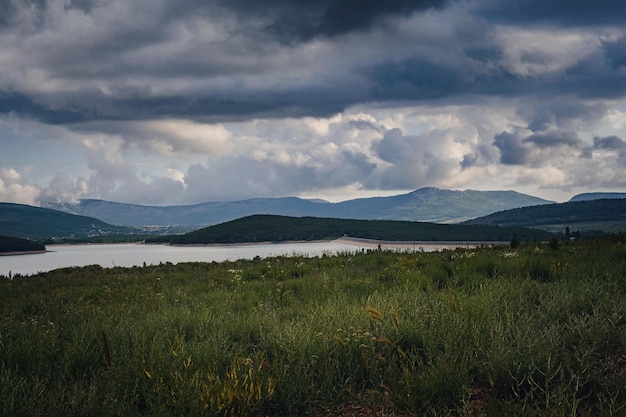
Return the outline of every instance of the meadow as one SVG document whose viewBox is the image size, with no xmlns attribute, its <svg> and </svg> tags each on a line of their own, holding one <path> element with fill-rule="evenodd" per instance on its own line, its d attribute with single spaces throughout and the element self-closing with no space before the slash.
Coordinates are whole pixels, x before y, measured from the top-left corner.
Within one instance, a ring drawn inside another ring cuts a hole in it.
<svg viewBox="0 0 626 417">
<path fill-rule="evenodd" d="M 312 258 L 282 257 L 215 263 L 166 264 L 127 268 L 67 268 L 25 277 L 0 277 L 0 416 L 60 416 L 618 416 L 626 416 L 626 238 L 617 236 L 603 240 L 520 244 L 517 248 L 501 247 L 409 253 L 377 250 Z"/>
</svg>

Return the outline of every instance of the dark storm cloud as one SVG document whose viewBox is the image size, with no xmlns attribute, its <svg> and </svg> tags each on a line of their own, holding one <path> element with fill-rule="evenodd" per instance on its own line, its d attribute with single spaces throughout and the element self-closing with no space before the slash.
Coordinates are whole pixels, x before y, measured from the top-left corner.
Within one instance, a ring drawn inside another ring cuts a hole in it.
<svg viewBox="0 0 626 417">
<path fill-rule="evenodd" d="M 326 117 L 342 111 L 349 106 L 363 101 L 364 95 L 357 92 L 340 95 L 330 86 L 319 88 L 315 86 L 284 91 L 247 90 L 244 95 L 237 91 L 221 90 L 210 92 L 190 94 L 159 95 L 147 93 L 147 89 L 113 85 L 114 94 L 106 95 L 96 89 L 73 92 L 41 93 L 34 97 L 25 93 L 0 91 L 0 114 L 13 114 L 51 124 L 70 124 L 101 120 L 146 120 L 167 117 L 177 117 L 208 121 L 231 120 L 239 120 L 258 117 L 267 118 L 300 117 Z M 417 99 L 422 99 L 439 91 L 424 90 L 418 95 L 414 93 L 409 96 Z M 378 97 L 399 99 L 410 98 L 404 92 Z"/>
<path fill-rule="evenodd" d="M 538 24 L 554 23 L 567 26 L 574 25 L 589 25 L 618 24 L 622 23 L 626 12 L 626 3 L 622 0 L 537 0 L 512 0 L 506 1 L 494 0 L 480 2 L 477 8 L 478 13 L 487 19 L 510 23 L 521 23 Z"/>
<path fill-rule="evenodd" d="M 0 30 L 12 27 L 15 23 L 14 19 L 21 9 L 28 9 L 32 15 L 36 18 L 38 22 L 41 22 L 46 8 L 46 0 L 0 0 Z"/>
<path fill-rule="evenodd" d="M 524 165 L 541 166 L 545 164 L 555 157 L 565 157 L 566 154 L 584 155 L 584 142 L 581 140 L 576 132 L 560 129 L 555 129 L 550 131 L 531 133 L 529 135 L 528 130 L 518 129 L 513 132 L 504 131 L 494 136 L 494 140 L 493 144 L 500 152 L 500 163 L 507 165 Z"/>
<path fill-rule="evenodd" d="M 378 99 L 413 99 L 422 100 L 443 97 L 454 91 L 463 93 L 469 89 L 471 83 L 457 69 L 442 67 L 421 58 L 410 58 L 397 63 L 388 62 L 377 65 L 369 71 L 369 76 L 375 85 L 372 89 L 372 95 Z"/>
<path fill-rule="evenodd" d="M 16 9 L 12 1 L 13 0 L 0 0 L 0 10 L 2 10 L 2 13 L 0 13 L 0 28 L 8 27 L 12 21 L 13 16 L 15 15 Z"/>
<path fill-rule="evenodd" d="M 35 119 L 48 124 L 72 124 L 102 120 L 146 120 L 162 118 L 180 118 L 201 119 L 206 121 L 239 120 L 255 117 L 277 118 L 310 116 L 315 117 L 327 117 L 339 112 L 355 102 L 349 98 L 333 97 L 330 93 L 324 94 L 317 89 L 294 91 L 288 93 L 255 91 L 249 91 L 245 97 L 233 94 L 219 92 L 211 96 L 185 96 L 181 95 L 163 96 L 145 96 L 132 89 L 124 91 L 124 96 L 107 96 L 96 90 L 79 91 L 75 93 L 42 95 L 36 99 L 20 93 L 4 93 L 0 90 L 0 114 L 12 114 L 22 117 Z"/>
<path fill-rule="evenodd" d="M 624 36 L 617 41 L 618 42 L 611 43 L 606 46 L 606 51 L 607 61 L 613 69 L 622 69 L 626 68 L 626 36 Z"/>
<path fill-rule="evenodd" d="M 42 104 L 24 94 L 18 93 L 4 93 L 0 90 L 0 115 L 5 114 L 11 114 L 23 117 L 36 119 L 45 123 L 52 124 L 57 124 L 76 123 L 94 119 L 95 115 L 89 110 L 74 108 L 65 106 L 58 108 L 54 106 Z"/>
<path fill-rule="evenodd" d="M 626 142 L 621 138 L 615 135 L 605 136 L 606 137 L 596 136 L 593 137 L 593 145 L 585 148 L 582 151 L 581 157 L 587 159 L 593 158 L 595 152 L 603 151 L 614 152 L 619 156 L 622 161 L 622 164 L 626 164 Z"/>
<path fill-rule="evenodd" d="M 265 21 L 263 30 L 279 39 L 283 43 L 290 44 L 308 41 L 319 36 L 328 37 L 343 35 L 350 32 L 365 30 L 386 17 L 393 16 L 405 16 L 415 11 L 443 7 L 449 0 L 389 0 L 385 1 L 369 0 L 275 0 L 261 2 L 254 0 L 225 0 L 219 2 L 223 7 L 234 12 L 239 16 L 250 19 L 255 18 Z"/>
<path fill-rule="evenodd" d="M 381 132 L 385 129 L 382 125 L 365 120 L 350 120 L 347 125 L 347 128 L 353 129 L 361 131 L 367 131 L 369 130 L 374 131 Z"/>
<path fill-rule="evenodd" d="M 571 95 L 571 99 L 586 98 L 622 98 L 626 93 L 626 72 L 622 71 L 619 63 L 626 62 L 626 47 L 626 42 L 623 37 L 619 42 L 605 42 L 596 53 L 581 58 L 575 63 L 563 71 L 546 71 L 536 74 L 524 75 L 514 72 L 515 68 L 508 68 L 498 64 L 498 57 L 503 53 L 503 49 L 495 50 L 491 47 L 485 50 L 467 49 L 464 56 L 456 56 L 452 63 L 443 64 L 435 62 L 427 57 L 413 57 L 398 61 L 389 61 L 375 64 L 363 71 L 374 86 L 369 90 L 373 98 L 380 100 L 421 100 L 452 97 L 462 102 L 466 96 L 493 96 L 516 97 L 535 95 L 545 97 L 548 101 L 554 96 Z M 598 111 L 601 104 L 590 105 L 574 101 L 561 101 L 562 110 L 556 110 L 555 116 L 563 118 L 575 116 L 574 112 Z M 527 54 L 520 58 L 524 64 L 548 65 L 539 61 L 540 54 L 532 58 Z M 576 109 L 581 106 L 586 109 Z"/>
<path fill-rule="evenodd" d="M 590 59 L 571 68 L 566 75 L 546 74 L 523 78 L 502 68 L 486 73 L 473 73 L 469 64 L 442 65 L 431 62 L 427 58 L 416 57 L 396 62 L 375 63 L 360 72 L 370 84 L 360 88 L 341 83 L 341 77 L 327 80 L 322 79 L 307 86 L 290 87 L 283 90 L 266 90 L 261 86 L 244 90 L 221 88 L 213 90 L 167 95 L 152 94 L 149 88 L 119 85 L 112 86 L 113 95 L 105 95 L 96 90 L 79 93 L 58 93 L 65 98 L 51 108 L 45 108 L 45 95 L 39 98 L 31 115 L 43 121 L 65 122 L 69 123 L 92 119 L 149 119 L 158 117 L 221 118 L 241 119 L 251 117 L 324 117 L 343 111 L 346 107 L 363 102 L 410 101 L 426 104 L 428 100 L 453 98 L 457 103 L 469 103 L 478 96 L 520 97 L 536 95 L 541 97 L 552 96 L 539 102 L 533 101 L 520 105 L 520 114 L 529 121 L 529 130 L 538 131 L 547 129 L 551 123 L 567 127 L 571 122 L 596 121 L 606 113 L 606 106 L 601 103 L 586 104 L 579 98 L 620 98 L 626 94 L 626 74 L 618 69 L 613 70 L 605 61 Z M 195 72 L 199 78 L 202 74 L 202 63 L 179 63 L 178 71 L 186 76 Z M 177 69 L 172 67 L 155 70 L 154 74 L 166 78 L 177 74 Z M 559 100 L 564 95 L 570 96 L 569 100 Z M 139 71 L 140 67 L 128 70 L 132 73 Z M 468 57 L 460 57 L 461 64 Z M 23 95 L 23 100 L 33 100 Z M 29 114 L 24 107 L 23 115 Z"/>
<path fill-rule="evenodd" d="M 611 60 L 618 56 L 615 52 L 613 58 L 607 56 L 608 50 L 618 44 L 614 42 L 604 44 L 602 50 L 584 59 L 579 60 L 576 64 L 568 68 L 565 74 L 560 74 L 551 78 L 549 84 L 545 85 L 551 92 L 564 94 L 569 93 L 575 94 L 581 98 L 596 98 L 619 99 L 623 97 L 626 93 L 626 72 L 622 71 L 620 66 L 614 64 Z"/>
<path fill-rule="evenodd" d="M 523 165 L 528 163 L 531 159 L 532 153 L 528 146 L 523 143 L 523 138 L 517 133 L 505 132 L 495 135 L 493 144 L 500 150 L 500 163 L 507 165 Z"/>
<path fill-rule="evenodd" d="M 532 144 L 540 148 L 549 148 L 561 146 L 567 146 L 573 148 L 579 148 L 583 143 L 575 132 L 567 131 L 557 130 L 555 131 L 545 132 L 539 133 L 535 133 L 523 139 L 523 142 Z"/>
<path fill-rule="evenodd" d="M 66 10 L 75 9 L 79 10 L 85 13 L 90 13 L 96 4 L 96 0 L 66 0 L 64 7 Z"/>
<path fill-rule="evenodd" d="M 355 174 L 351 180 L 357 180 L 367 176 L 376 168 L 376 164 L 370 161 L 368 157 L 362 153 L 358 152 L 354 152 L 344 151 L 341 156 L 351 167 Z"/>
<path fill-rule="evenodd" d="M 260 2 L 256 0 L 181 0 L 161 2 L 147 3 L 151 13 L 160 15 L 164 25 L 169 21 L 187 18 L 192 16 L 213 15 L 224 13 L 235 15 L 239 24 L 239 30 L 255 32 L 259 31 L 274 37 L 282 43 L 291 44 L 308 41 L 317 37 L 331 37 L 343 35 L 355 31 L 364 31 L 387 17 L 406 16 L 416 11 L 441 8 L 453 0 L 389 0 L 385 1 L 369 0 L 271 0 Z M 0 0 L 0 5 L 4 13 L 0 14 L 0 24 L 9 25 L 18 9 L 35 8 L 39 10 L 45 9 L 50 0 Z M 66 0 L 64 6 L 65 10 L 79 10 L 85 13 L 89 13 L 102 2 L 97 0 Z"/>
<path fill-rule="evenodd" d="M 588 124 L 596 123 L 606 115 L 608 109 L 606 105 L 602 103 L 587 103 L 570 100 L 553 100 L 547 99 L 540 103 L 522 103 L 517 110 L 517 114 L 528 122 L 528 128 L 534 132 L 547 130 L 556 127 L 554 126 L 569 128 L 581 123 Z"/>
<path fill-rule="evenodd" d="M 385 132 L 382 138 L 374 143 L 372 147 L 378 156 L 385 161 L 390 162 L 397 162 L 411 154 L 411 145 L 410 141 L 406 139 L 402 130 L 398 128 L 394 128 Z"/>
<path fill-rule="evenodd" d="M 34 118 L 47 123 L 74 123 L 92 120 L 130 120 L 175 117 L 208 120 L 225 120 L 265 117 L 328 116 L 360 103 L 407 101 L 427 105 L 436 98 L 459 104 L 474 102 L 477 97 L 556 97 L 555 102 L 566 93 L 572 109 L 563 104 L 525 117 L 532 131 L 541 131 L 571 116 L 583 98 L 620 98 L 626 96 L 626 73 L 622 70 L 626 61 L 626 38 L 603 40 L 594 53 L 552 70 L 524 73 L 507 61 L 507 45 L 496 41 L 491 21 L 519 15 L 519 24 L 533 23 L 531 17 L 540 14 L 542 21 L 559 23 L 562 16 L 608 22 L 625 19 L 623 1 L 576 2 L 508 1 L 504 7 L 494 0 L 480 0 L 472 5 L 462 0 L 393 0 L 389 1 L 323 0 L 271 0 L 265 3 L 254 0 L 173 0 L 113 2 L 101 0 L 63 0 L 66 27 L 57 27 L 46 18 L 43 25 L 28 24 L 41 32 L 25 59 L 16 50 L 14 73 L 32 68 L 48 80 L 61 81 L 56 89 L 42 88 L 40 92 L 25 79 L 22 90 L 12 82 L 0 83 L 0 112 Z M 54 0 L 0 0 L 0 27 L 24 25 L 19 10 L 33 9 L 27 16 L 45 16 Z M 378 32 L 374 31 L 393 18 L 396 24 L 431 10 L 453 20 L 442 38 L 434 29 L 405 29 L 416 33 L 408 36 L 393 24 Z M 549 67 L 554 56 L 531 46 L 519 54 L 521 65 Z M 72 28 L 77 15 L 93 18 L 94 30 L 76 35 Z M 312 42 L 321 42 L 325 55 L 291 57 Z M 374 39 L 371 58 L 352 59 L 350 47 L 365 48 Z M 346 42 L 346 34 L 358 35 Z"/>
<path fill-rule="evenodd" d="M 594 142 L 593 149 L 616 150 L 626 150 L 626 142 L 619 137 L 614 135 L 609 136 L 605 137 L 594 136 Z"/>
<path fill-rule="evenodd" d="M 475 152 L 464 155 L 463 159 L 460 163 L 462 169 L 466 169 L 474 167 L 483 167 L 488 165 L 492 163 L 497 160 L 497 152 L 493 147 L 486 144 L 482 144 L 476 147 Z"/>
</svg>

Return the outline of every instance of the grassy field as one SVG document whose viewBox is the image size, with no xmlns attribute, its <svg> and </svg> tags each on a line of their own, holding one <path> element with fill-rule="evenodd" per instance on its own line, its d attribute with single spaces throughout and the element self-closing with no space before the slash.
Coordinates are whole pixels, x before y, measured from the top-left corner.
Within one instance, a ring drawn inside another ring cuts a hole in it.
<svg viewBox="0 0 626 417">
<path fill-rule="evenodd" d="M 428 253 L 367 252 L 315 258 L 285 257 L 221 263 L 197 263 L 106 269 L 96 266 L 58 270 L 34 276 L 0 280 L 0 416 L 408 416 L 625 416 L 626 404 L 626 239 L 612 240 L 540 244 Z"/>
</svg>

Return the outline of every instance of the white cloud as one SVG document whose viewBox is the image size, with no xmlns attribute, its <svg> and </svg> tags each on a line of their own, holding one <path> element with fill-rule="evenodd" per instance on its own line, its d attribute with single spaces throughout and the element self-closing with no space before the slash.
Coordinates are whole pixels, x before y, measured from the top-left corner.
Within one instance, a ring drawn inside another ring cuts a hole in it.
<svg viewBox="0 0 626 417">
<path fill-rule="evenodd" d="M 168 157 L 178 154 L 193 154 L 197 153 L 208 154 L 228 154 L 234 146 L 231 142 L 232 134 L 221 124 L 206 124 L 184 120 L 160 120 L 158 121 L 130 122 L 131 134 L 125 137 L 128 142 L 136 144 L 146 152 Z"/>
<path fill-rule="evenodd" d="M 74 181 L 66 175 L 62 173 L 57 173 L 47 186 L 42 189 L 39 198 L 40 201 L 61 203 L 65 202 L 76 203 L 82 198 L 88 195 L 89 191 L 89 186 L 87 180 L 83 178 L 79 178 Z"/>
<path fill-rule="evenodd" d="M 626 125 L 626 113 L 618 109 L 612 109 L 608 111 L 606 116 L 604 117 L 604 121 L 608 124 L 614 129 L 623 129 Z"/>
<path fill-rule="evenodd" d="M 37 205 L 40 192 L 39 188 L 30 184 L 22 178 L 22 175 L 13 168 L 6 168 L 0 167 L 0 201 L 10 202 L 33 205 Z"/>
<path fill-rule="evenodd" d="M 546 73 L 564 70 L 589 56 L 600 49 L 606 36 L 603 31 L 574 29 L 539 28 L 535 27 L 525 28 L 502 26 L 495 29 L 493 34 L 495 42 L 499 44 L 503 54 L 498 63 L 513 73 L 522 77 L 536 76 Z"/>
<path fill-rule="evenodd" d="M 387 108 L 359 106 L 328 118 L 268 119 L 212 124 L 174 119 L 134 122 L 126 124 L 104 123 L 95 130 L 84 124 L 73 131 L 54 128 L 56 141 L 65 131 L 74 143 L 82 143 L 84 160 L 78 161 L 87 168 L 81 174 L 59 171 L 52 179 L 30 186 L 25 170 L 17 180 L 17 170 L 6 175 L 15 184 L 19 184 L 34 192 L 21 200 L 74 201 L 78 198 L 94 198 L 146 204 L 182 204 L 206 201 L 224 201 L 255 197 L 299 195 L 309 197 L 321 196 L 335 201 L 359 197 L 404 192 L 424 186 L 460 189 L 503 189 L 538 190 L 549 198 L 558 187 L 572 189 L 576 183 L 609 187 L 609 183 L 621 184 L 619 176 L 608 174 L 624 166 L 618 150 L 599 145 L 593 147 L 588 137 L 579 137 L 568 130 L 558 128 L 558 120 L 545 131 L 537 132 L 524 128 L 525 120 L 516 113 L 517 102 L 497 100 L 479 105 L 422 106 Z M 503 125 L 523 155 L 494 145 L 494 137 L 504 131 Z M 505 150 L 510 157 L 517 155 L 516 165 L 502 164 L 500 157 Z M 8 193 L 5 179 L 3 186 L 5 199 L 16 199 L 17 192 Z M 31 129 L 29 135 L 33 138 L 43 135 L 44 129 Z M 164 149 L 156 149 L 153 144 L 162 141 Z M 588 166 L 600 162 L 602 167 L 596 170 Z M 581 152 L 591 155 L 592 160 L 581 158 Z"/>
<path fill-rule="evenodd" d="M 168 168 L 167 171 L 168 177 L 173 180 L 182 183 L 185 187 L 186 185 L 184 181 L 184 173 L 180 171 L 177 169 L 172 168 Z"/>
</svg>

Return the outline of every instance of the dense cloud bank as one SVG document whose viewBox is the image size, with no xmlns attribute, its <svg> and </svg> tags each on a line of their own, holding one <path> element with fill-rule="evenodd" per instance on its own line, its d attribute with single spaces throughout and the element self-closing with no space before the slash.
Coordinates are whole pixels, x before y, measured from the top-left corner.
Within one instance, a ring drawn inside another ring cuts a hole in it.
<svg viewBox="0 0 626 417">
<path fill-rule="evenodd" d="M 116 0 L 0 0 L 0 147 L 0 200 L 36 203 L 43 199 L 62 200 L 91 197 L 150 204 L 164 204 L 289 195 L 347 197 L 357 192 L 382 193 L 428 186 L 489 189 L 510 188 L 557 200 L 578 190 L 624 190 L 626 183 L 618 174 L 623 168 L 626 113 L 626 3 L 620 0 L 579 1 L 495 0 L 286 1 Z"/>
</svg>

